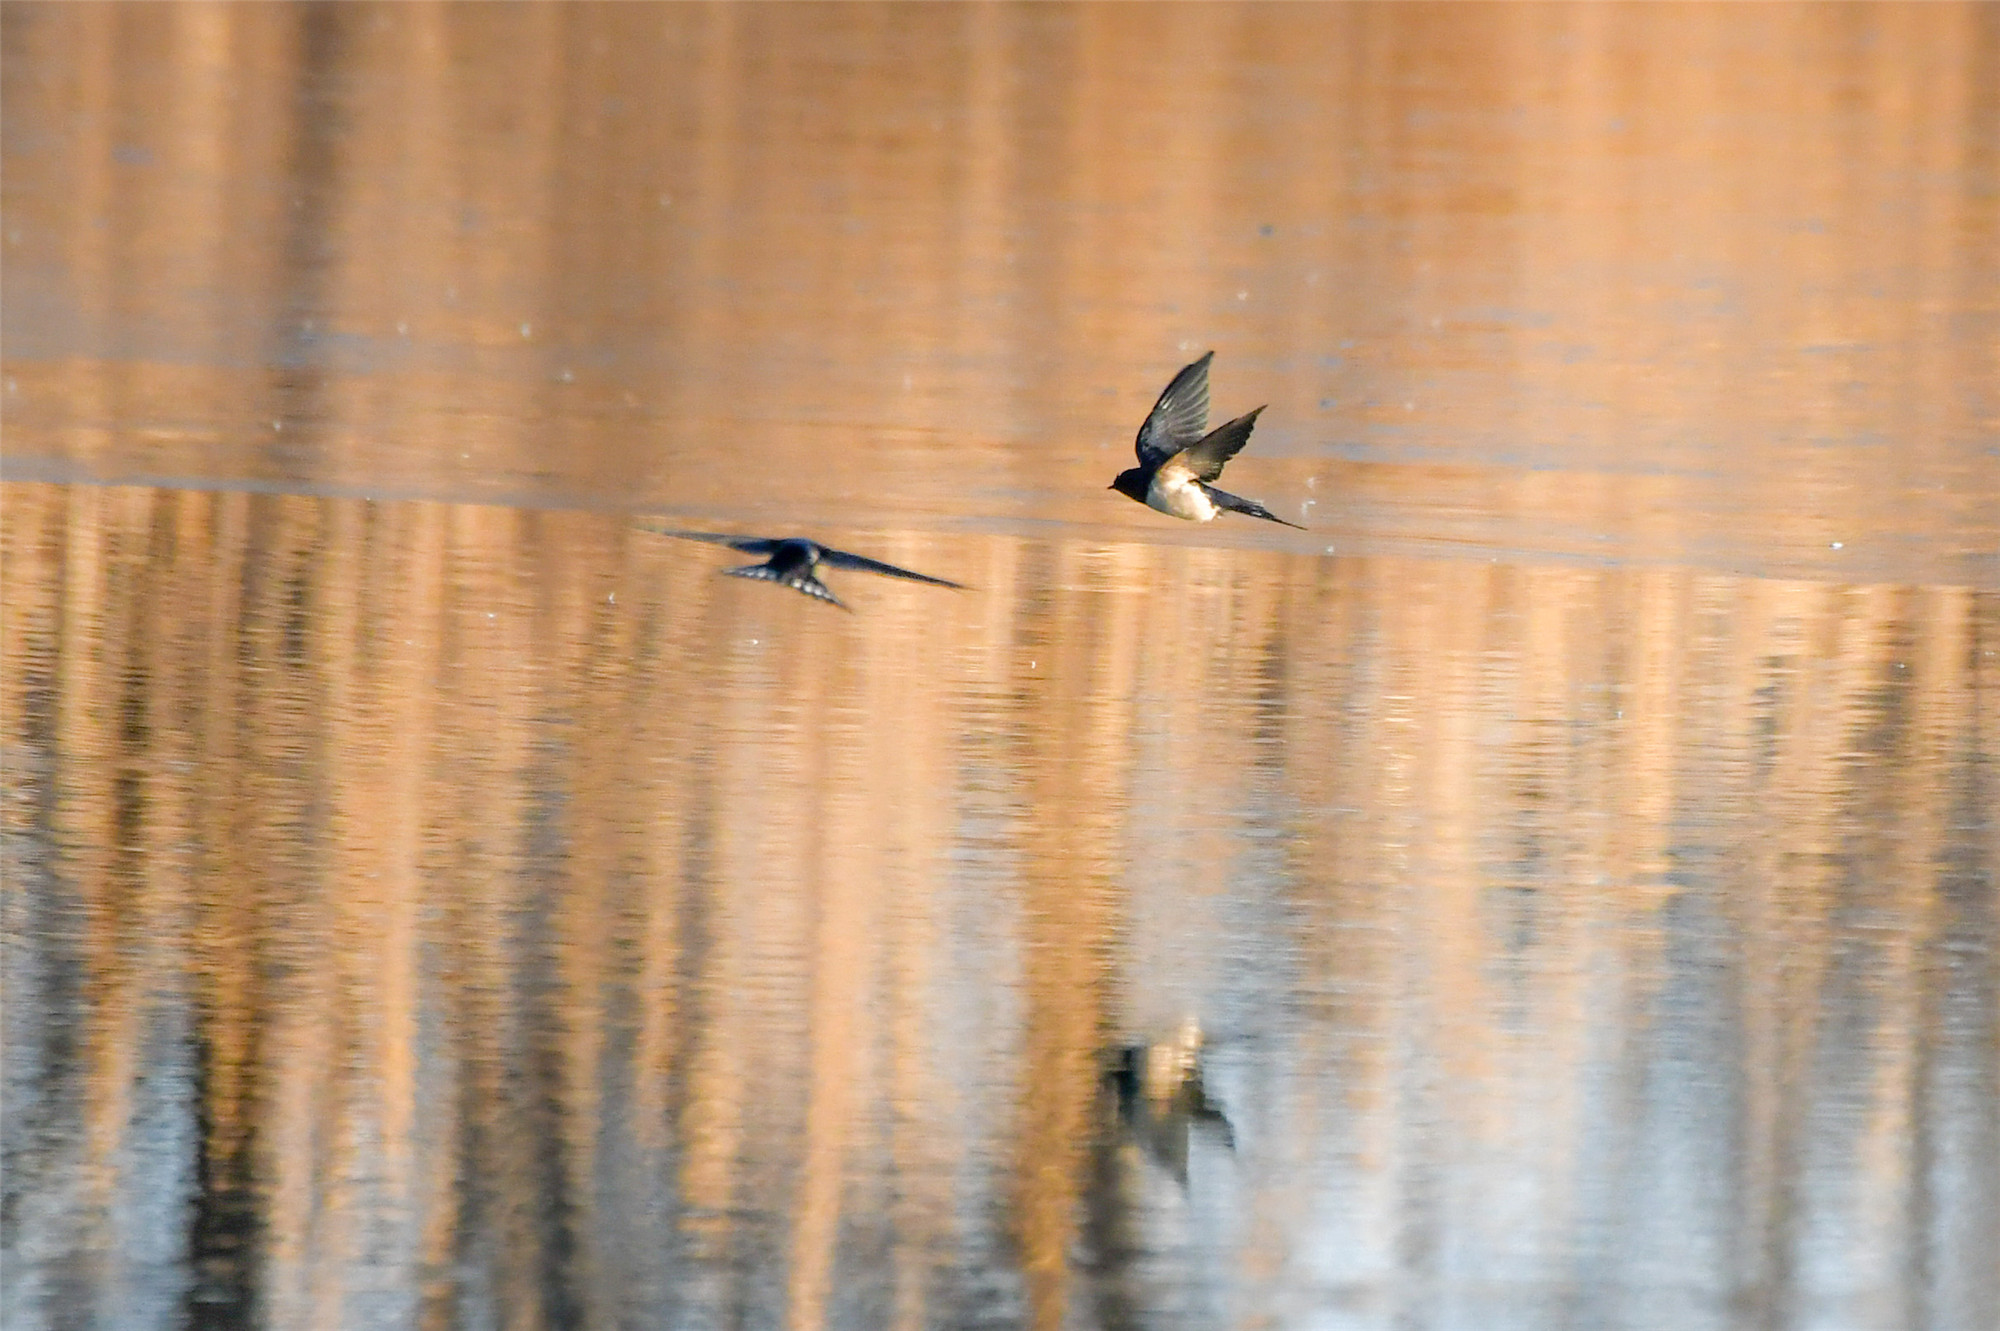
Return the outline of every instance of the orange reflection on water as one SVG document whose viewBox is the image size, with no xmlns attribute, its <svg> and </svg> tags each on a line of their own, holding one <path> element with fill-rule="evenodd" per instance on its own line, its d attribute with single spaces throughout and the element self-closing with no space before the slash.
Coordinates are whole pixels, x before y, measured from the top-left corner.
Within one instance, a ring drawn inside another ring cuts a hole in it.
<svg viewBox="0 0 2000 1331">
<path fill-rule="evenodd" d="M 591 517 L 462 507 L 16 485 L 6 491 L 13 1050 L 12 1176 L 35 1223 L 15 1236 L 31 1271 L 90 1253 L 89 1292 L 205 1298 L 287 1324 L 377 1305 L 452 1323 L 500 1310 L 530 1323 L 723 1315 L 843 1323 L 870 1306 L 915 1321 L 1117 1319 L 1167 1304 L 1251 1312 L 1332 1297 L 1368 1314 L 1679 1306 L 1691 1322 L 1719 1303 L 1983 1298 L 1990 1272 L 1992 849 L 1984 792 L 2000 603 L 1959 589 L 1849 588 L 1692 575 L 877 536 L 878 553 L 1010 594 L 878 584 L 848 617 L 766 587 L 715 577 L 712 554 Z M 1236 1131 L 1233 1153 L 1197 1138 L 1185 1187 L 1121 1146 L 1099 1084 L 1108 1045 L 1187 1013 L 1212 1028 L 1212 1084 Z M 133 1234 L 159 1207 L 195 1220 L 149 1250 Z"/>
<path fill-rule="evenodd" d="M 5 1100 L 0 1298 L 23 1325 L 1292 1326 L 1976 1326 L 2000 1303 L 1993 789 L 2000 614 L 1994 10 L 1976 6 L 5 6 L 4 462 Z M 1165 376 L 1212 345 L 1218 412 L 1270 405 L 1228 481 L 1313 529 L 1171 523 L 1104 490 Z M 738 531 L 805 533 L 971 585 L 962 593 L 847 575 L 852 616 L 716 573 L 731 556 L 633 530 L 637 510 Z M 1217 1124 L 1140 1118 L 1116 1077 L 1193 1023 Z"/>
<path fill-rule="evenodd" d="M 1029 531 L 1050 520 L 1158 540 L 1159 527 L 1101 493 L 1152 392 L 1186 356 L 1218 347 L 1218 391 L 1232 404 L 1271 403 L 1243 469 L 1316 530 L 1339 548 L 1543 553 L 1866 581 L 1994 584 L 2000 231 L 1989 128 L 2000 111 L 1986 8 L 1982 6 L 1376 6 L 974 7 L 18 6 L 8 12 L 10 474 L 267 484 L 351 493 L 644 507 L 686 514 Z"/>
</svg>

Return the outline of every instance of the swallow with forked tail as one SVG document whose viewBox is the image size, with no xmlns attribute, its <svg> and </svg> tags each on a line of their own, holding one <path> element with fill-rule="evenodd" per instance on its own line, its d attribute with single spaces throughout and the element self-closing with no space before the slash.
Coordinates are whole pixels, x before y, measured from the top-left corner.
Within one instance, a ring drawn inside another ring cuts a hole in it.
<svg viewBox="0 0 2000 1331">
<path fill-rule="evenodd" d="M 1302 526 L 1278 517 L 1258 502 L 1214 487 L 1226 463 L 1246 445 L 1263 406 L 1208 432 L 1210 351 L 1175 375 L 1140 428 L 1135 442 L 1139 466 L 1121 472 L 1109 488 L 1168 515 L 1199 522 L 1211 521 L 1222 511 L 1237 512 L 1303 530 Z"/>
<path fill-rule="evenodd" d="M 741 552 L 766 557 L 765 562 L 723 570 L 727 575 L 771 581 L 846 610 L 850 609 L 816 576 L 819 566 L 855 570 L 962 590 L 964 585 L 824 546 L 803 537 L 759 538 L 673 529 L 642 522 L 641 528 L 658 534 L 727 546 Z"/>
</svg>

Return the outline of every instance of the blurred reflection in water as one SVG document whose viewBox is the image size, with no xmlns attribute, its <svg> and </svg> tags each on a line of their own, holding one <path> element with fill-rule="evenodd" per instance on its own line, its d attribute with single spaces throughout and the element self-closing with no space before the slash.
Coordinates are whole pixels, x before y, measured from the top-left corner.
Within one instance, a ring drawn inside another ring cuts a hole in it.
<svg viewBox="0 0 2000 1331">
<path fill-rule="evenodd" d="M 8 1298 L 21 1324 L 212 1325 L 1213 1325 L 1977 1325 L 1996 1305 L 1995 802 L 2000 597 L 1951 588 L 1851 587 L 1695 575 L 842 532 L 829 538 L 976 584 L 976 595 L 862 579 L 852 616 L 714 573 L 711 553 L 585 514 L 20 484 L 6 491 Z M 1205 1089 L 1233 1134 L 1193 1131 L 1181 1166 L 1132 1134 L 1104 1080 L 1120 1045 L 1171 1038 L 1190 1015 L 1206 1027 Z"/>
</svg>

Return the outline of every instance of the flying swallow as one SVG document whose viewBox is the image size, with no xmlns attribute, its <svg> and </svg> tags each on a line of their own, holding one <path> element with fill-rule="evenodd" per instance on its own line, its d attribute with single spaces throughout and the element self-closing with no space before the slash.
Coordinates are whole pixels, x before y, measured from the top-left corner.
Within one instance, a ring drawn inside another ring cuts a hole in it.
<svg viewBox="0 0 2000 1331">
<path fill-rule="evenodd" d="M 1262 406 L 1205 434 L 1209 410 L 1208 377 L 1212 351 L 1181 370 L 1166 387 L 1137 434 L 1136 449 L 1139 466 L 1121 472 L 1109 487 L 1160 512 L 1188 520 L 1208 522 L 1225 509 L 1304 530 L 1301 526 L 1276 516 L 1256 501 L 1226 492 L 1212 485 L 1230 459 L 1246 445 Z"/>
<path fill-rule="evenodd" d="M 848 609 L 818 577 L 816 571 L 819 566 L 865 571 L 887 576 L 963 590 L 963 585 L 831 548 L 805 538 L 759 538 L 672 529 L 650 524 L 640 524 L 642 529 L 669 536 L 727 546 L 744 553 L 766 556 L 766 562 L 723 570 L 727 575 L 772 581 L 843 609 Z"/>
</svg>

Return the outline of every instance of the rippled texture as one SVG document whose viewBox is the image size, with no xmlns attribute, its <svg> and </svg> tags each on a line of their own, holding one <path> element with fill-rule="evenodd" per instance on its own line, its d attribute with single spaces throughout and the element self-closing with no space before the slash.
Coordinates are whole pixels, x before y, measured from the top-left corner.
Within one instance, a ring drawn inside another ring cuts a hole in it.
<svg viewBox="0 0 2000 1331">
<path fill-rule="evenodd" d="M 6 1327 L 1987 1328 L 2000 1301 L 2000 777 L 2000 9 L 1985 7 L 8 6 L 4 39 L 4 698 L 4 1297 Z M 1271 402 L 1227 482 L 1314 529 L 1174 523 L 1104 490 L 1160 384 L 1212 345 L 1218 417 Z M 742 557 L 634 530 L 631 513 L 825 541 L 971 585 L 965 593 L 829 571 L 854 615 L 717 573 Z M 1215 1120 L 1121 1102 L 1114 1069 L 1193 1020 Z"/>
<path fill-rule="evenodd" d="M 6 88 L 10 473 L 660 508 L 691 515 L 1029 530 L 1049 520 L 1150 540 L 1159 524 L 1103 500 L 1145 406 L 1178 363 L 1217 345 L 1218 411 L 1270 401 L 1251 456 L 1265 490 L 1341 544 L 1664 562 L 1867 580 L 2000 583 L 2000 351 L 2000 22 L 1991 8 L 1173 7 L 335 7 L 264 12 L 193 6 L 9 9 Z"/>
<path fill-rule="evenodd" d="M 1993 1287 L 1993 754 L 2000 600 L 1952 589 L 1852 589 L 1693 575 L 930 537 L 892 552 L 978 583 L 973 597 L 888 584 L 850 591 L 865 619 L 708 574 L 714 561 L 598 518 L 431 505 L 23 487 L 9 505 L 10 752 L 36 797 L 11 809 L 17 931 L 9 1005 L 20 1242 L 89 1290 L 153 1297 L 252 1301 L 266 1321 L 608 1323 L 1110 1323 L 1177 1306 L 1195 1323 L 1343 1309 L 1352 1320 L 1457 1325 L 1736 1325 L 1736 1309 L 1882 1326 L 1934 1301 L 1938 1324 L 1973 1326 Z M 1195 1141 L 1185 1189 L 1123 1142 L 1099 1086 L 1101 1050 L 1187 1012 L 1212 1029 L 1211 1080 L 1235 1127 L 1235 1153 Z"/>
</svg>

